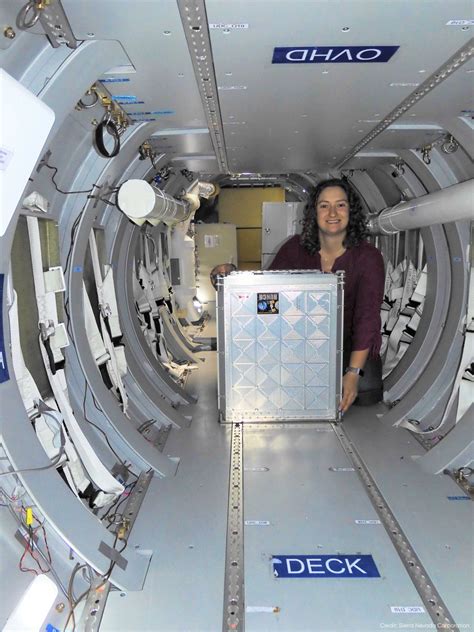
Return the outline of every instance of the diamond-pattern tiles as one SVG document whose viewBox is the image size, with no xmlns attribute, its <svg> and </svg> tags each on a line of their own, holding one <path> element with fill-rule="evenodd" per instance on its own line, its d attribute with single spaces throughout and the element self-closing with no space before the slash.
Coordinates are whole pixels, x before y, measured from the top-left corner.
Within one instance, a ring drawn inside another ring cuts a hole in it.
<svg viewBox="0 0 474 632">
<path fill-rule="evenodd" d="M 305 364 L 304 367 L 304 382 L 305 386 L 311 387 L 316 386 L 326 386 L 329 382 L 329 364 Z"/>
<path fill-rule="evenodd" d="M 323 410 L 327 409 L 329 405 L 329 391 L 327 387 L 317 387 L 313 388 L 309 388 L 305 389 L 305 409 Z"/>
<path fill-rule="evenodd" d="M 234 341 L 234 346 L 233 360 L 234 364 L 254 364 L 256 361 L 256 356 L 257 344 L 254 340 L 238 339 Z"/>
<path fill-rule="evenodd" d="M 303 411 L 305 407 L 305 389 L 301 387 L 286 387 L 281 389 L 281 408 L 284 410 L 299 410 Z"/>
<path fill-rule="evenodd" d="M 336 285 L 328 284 L 321 290 L 274 290 L 279 292 L 279 314 L 257 314 L 257 293 L 268 289 L 232 291 L 230 297 L 229 326 L 227 330 L 226 355 L 229 359 L 228 368 L 230 392 L 227 403 L 230 419 L 239 420 L 266 419 L 306 419 L 327 418 L 328 411 L 335 401 L 330 352 L 333 342 L 335 316 L 331 313 Z"/>
<path fill-rule="evenodd" d="M 304 358 L 306 362 L 311 363 L 329 363 L 329 349 L 330 351 L 329 340 L 305 340 L 305 347 Z"/>
<path fill-rule="evenodd" d="M 301 360 L 305 357 L 305 340 L 281 340 L 281 361 L 283 364 L 296 363 L 301 363 Z M 310 341 L 307 341 L 306 344 L 309 344 Z"/>
<path fill-rule="evenodd" d="M 231 295 L 231 308 L 233 317 L 238 316 L 248 315 L 253 317 L 255 313 L 256 298 L 254 293 L 242 292 L 233 292 Z"/>
<path fill-rule="evenodd" d="M 281 318 L 281 336 L 282 340 L 295 339 L 302 339 L 306 338 L 306 318 L 302 315 L 297 316 L 285 316 Z"/>
<path fill-rule="evenodd" d="M 269 377 L 259 385 L 259 389 L 260 393 L 264 395 L 267 399 L 273 403 L 273 405 L 278 406 L 279 404 L 279 400 L 280 386 L 278 382 Z"/>
<path fill-rule="evenodd" d="M 281 335 L 280 328 L 280 317 L 277 315 L 270 315 L 256 316 L 256 335 L 258 340 L 279 340 Z"/>
<path fill-rule="evenodd" d="M 253 388 L 238 387 L 234 387 L 232 393 L 232 408 L 239 411 L 246 410 L 246 411 L 254 408 L 253 402 L 255 402 L 256 398 L 257 389 Z"/>
<path fill-rule="evenodd" d="M 304 364 L 292 364 L 288 365 L 281 365 L 281 386 L 302 386 L 305 382 L 305 369 Z"/>
<path fill-rule="evenodd" d="M 280 364 L 280 340 L 266 340 L 264 341 L 258 341 L 256 348 L 257 355 L 256 356 L 256 360 L 260 366 L 263 366 L 269 364 L 273 365 Z"/>
<path fill-rule="evenodd" d="M 269 388 L 271 381 L 278 386 L 280 385 L 280 379 L 281 368 L 278 362 L 277 364 L 259 365 L 256 368 L 256 383 L 258 387 L 265 388 Z"/>
<path fill-rule="evenodd" d="M 255 387 L 256 377 L 256 368 L 254 364 L 239 364 L 235 363 L 232 368 L 232 380 L 235 387 Z"/>
<path fill-rule="evenodd" d="M 279 302 L 280 313 L 284 315 L 304 315 L 306 312 L 306 292 L 302 291 L 288 291 L 280 293 Z"/>
<path fill-rule="evenodd" d="M 322 291 L 315 292 L 307 292 L 307 314 L 311 315 L 320 314 L 330 314 L 330 293 Z"/>
<path fill-rule="evenodd" d="M 317 316 L 309 317 L 305 319 L 306 330 L 305 331 L 306 335 L 304 336 L 307 338 L 314 339 L 329 338 L 330 334 L 330 317 L 327 315 L 319 315 Z"/>
<path fill-rule="evenodd" d="M 256 327 L 255 316 L 237 316 L 233 317 L 232 322 L 232 340 L 246 339 L 250 339 L 254 341 L 256 333 Z"/>
</svg>

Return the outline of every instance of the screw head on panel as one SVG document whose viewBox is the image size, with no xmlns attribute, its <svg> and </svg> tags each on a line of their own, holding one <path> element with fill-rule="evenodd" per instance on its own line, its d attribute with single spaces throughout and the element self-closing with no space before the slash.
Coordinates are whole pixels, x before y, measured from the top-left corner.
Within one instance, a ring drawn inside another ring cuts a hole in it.
<svg viewBox="0 0 474 632">
<path fill-rule="evenodd" d="M 16 33 L 14 29 L 10 26 L 8 26 L 4 28 L 3 33 L 5 38 L 12 40 L 16 37 Z"/>
</svg>

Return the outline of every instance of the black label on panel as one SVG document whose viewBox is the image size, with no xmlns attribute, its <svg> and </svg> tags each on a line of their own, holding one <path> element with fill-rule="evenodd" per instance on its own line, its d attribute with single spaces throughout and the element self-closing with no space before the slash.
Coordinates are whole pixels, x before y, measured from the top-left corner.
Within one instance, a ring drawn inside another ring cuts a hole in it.
<svg viewBox="0 0 474 632">
<path fill-rule="evenodd" d="M 257 293 L 257 314 L 279 314 L 279 293 Z"/>
</svg>

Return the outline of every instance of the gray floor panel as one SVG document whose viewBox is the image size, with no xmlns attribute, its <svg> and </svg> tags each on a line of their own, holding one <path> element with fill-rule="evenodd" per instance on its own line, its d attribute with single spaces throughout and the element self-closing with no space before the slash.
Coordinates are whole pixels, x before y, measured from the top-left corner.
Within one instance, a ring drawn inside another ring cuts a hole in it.
<svg viewBox="0 0 474 632">
<path fill-rule="evenodd" d="M 314 424 L 244 425 L 244 520 L 261 522 L 244 526 L 246 631 L 253 632 L 369 632 L 385 629 L 437 629 L 427 613 L 393 613 L 390 608 L 424 606 L 382 524 L 357 524 L 355 520 L 379 520 L 356 472 L 328 469 L 353 467 L 329 423 Z M 190 428 L 171 432 L 163 453 L 182 459 L 175 478 L 153 480 L 134 529 L 144 548 L 151 547 L 154 552 L 144 590 L 123 596 L 118 592 L 111 593 L 101 628 L 102 632 L 220 632 L 222 628 L 230 445 L 230 427 L 217 423 L 216 388 L 216 353 L 199 354 L 207 359 L 200 370 L 191 374 L 187 387 L 198 398 Z M 413 458 L 424 450 L 406 431 L 385 428 L 377 416 L 385 409 L 381 406 L 364 409 L 351 408 L 343 426 L 355 444 L 458 624 L 472 624 L 469 599 L 472 543 L 471 503 L 447 501 L 446 495 L 463 495 L 450 478 L 430 476 L 420 471 Z M 272 572 L 271 555 L 371 554 L 380 572 L 381 578 L 276 579 Z"/>
<path fill-rule="evenodd" d="M 278 612 L 248 612 L 246 616 L 246 631 L 314 632 L 321 631 L 377 630 L 394 622 L 397 627 L 401 617 L 404 624 L 429 624 L 431 620 L 427 614 L 392 615 L 391 606 L 424 606 L 381 524 L 356 525 L 356 520 L 373 520 L 378 518 L 355 471 L 331 471 L 330 468 L 351 468 L 350 463 L 334 432 L 319 432 L 311 427 L 254 429 L 244 429 L 245 498 L 245 519 L 269 521 L 270 526 L 245 526 L 245 590 L 247 607 L 270 606 L 278 608 Z M 275 554 L 294 555 L 371 554 L 379 570 L 381 578 L 274 578 L 270 558 Z M 268 471 L 251 471 L 258 467 L 266 467 Z"/>
<path fill-rule="evenodd" d="M 397 519 L 455 620 L 464 629 L 474 629 L 474 554 L 473 503 L 466 500 L 448 500 L 449 496 L 460 497 L 466 495 L 449 476 L 426 474 L 416 463 L 417 457 L 425 453 L 424 449 L 406 429 L 387 427 L 371 412 L 381 413 L 386 409 L 380 404 L 378 408 L 366 409 L 354 407 L 344 424 L 347 433 L 353 441 Z"/>
<path fill-rule="evenodd" d="M 100 632 L 209 632 L 222 628 L 223 584 L 226 536 L 227 500 L 230 445 L 230 428 L 218 425 L 216 408 L 215 353 L 205 353 L 206 361 L 199 371 L 191 374 L 188 388 L 200 398 L 194 408 L 193 422 L 189 428 L 179 431 L 173 429 L 165 447 L 164 453 L 182 458 L 175 478 L 153 480 L 145 500 L 146 506 L 139 516 L 134 529 L 141 532 L 144 546 L 153 544 L 154 552 L 144 590 L 121 597 L 119 593 L 111 593 Z"/>
</svg>

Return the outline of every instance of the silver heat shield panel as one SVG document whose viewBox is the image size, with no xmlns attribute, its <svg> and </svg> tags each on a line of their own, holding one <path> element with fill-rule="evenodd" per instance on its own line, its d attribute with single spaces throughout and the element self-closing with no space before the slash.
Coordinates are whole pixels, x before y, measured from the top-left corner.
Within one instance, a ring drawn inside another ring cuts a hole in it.
<svg viewBox="0 0 474 632">
<path fill-rule="evenodd" d="M 234 422 L 308 420 L 334 420 L 338 418 L 338 407 L 341 395 L 342 368 L 343 280 L 343 273 L 329 274 L 308 270 L 285 272 L 238 272 L 221 279 L 218 288 L 217 326 L 219 368 L 218 373 L 219 408 L 221 421 Z"/>
</svg>

